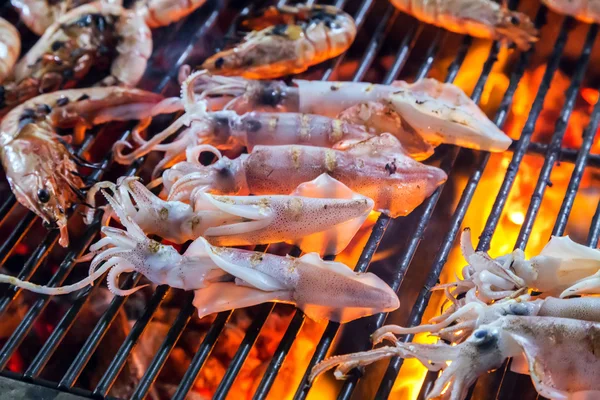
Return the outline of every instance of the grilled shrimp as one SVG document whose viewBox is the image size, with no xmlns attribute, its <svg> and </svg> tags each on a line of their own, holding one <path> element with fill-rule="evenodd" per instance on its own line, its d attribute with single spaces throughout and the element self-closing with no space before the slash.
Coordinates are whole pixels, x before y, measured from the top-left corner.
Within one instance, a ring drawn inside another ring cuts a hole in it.
<svg viewBox="0 0 600 400">
<path fill-rule="evenodd" d="M 446 143 L 474 149 L 497 152 L 505 151 L 513 141 L 500 130 L 462 90 L 456 86 L 448 83 L 442 83 L 433 79 L 423 79 L 411 84 L 399 80 L 390 85 L 386 85 L 356 82 L 333 82 L 293 80 L 295 87 L 287 86 L 284 82 L 272 81 L 255 81 L 238 78 L 214 76 L 208 73 L 203 73 L 196 76 L 193 86 L 197 101 L 207 100 L 211 109 L 217 105 L 240 113 L 255 109 L 268 109 L 280 111 L 311 113 L 334 118 L 350 108 L 364 104 L 371 116 L 362 120 L 368 124 L 370 119 L 377 117 L 377 107 L 395 111 L 402 122 L 400 128 L 391 133 L 398 137 L 401 142 L 408 143 L 407 136 L 414 132 L 432 145 Z"/>
<path fill-rule="evenodd" d="M 269 79 L 302 72 L 312 66 L 339 55 L 348 49 L 356 36 L 356 28 L 352 17 L 335 7 L 318 5 L 308 6 L 300 4 L 296 6 L 270 7 L 257 16 L 249 18 L 242 22 L 241 27 L 252 31 L 244 37 L 242 42 L 233 48 L 218 53 L 212 56 L 203 63 L 202 68 L 224 75 L 235 75 L 253 79 Z"/>
<path fill-rule="evenodd" d="M 106 86 L 120 84 L 127 86 L 135 86 L 144 73 L 147 60 L 152 52 L 152 40 L 150 31 L 141 18 L 117 5 L 96 2 L 73 9 L 48 28 L 34 47 L 16 64 L 12 81 L 4 83 L 3 98 L 0 104 L 4 112 L 28 99 L 41 94 L 74 87 L 86 77 L 101 73 L 106 77 L 101 83 Z M 110 70 L 110 76 L 105 75 Z"/>
<path fill-rule="evenodd" d="M 157 235 L 174 243 L 182 243 L 203 236 L 213 245 L 226 246 L 252 245 L 285 242 L 297 245 L 305 252 L 315 252 L 325 255 L 337 254 L 346 247 L 373 207 L 373 200 L 352 192 L 349 188 L 325 174 L 312 181 L 301 184 L 291 195 L 247 196 L 217 196 L 199 191 L 189 205 L 178 201 L 165 201 L 156 196 L 134 177 L 120 178 L 116 186 L 110 182 L 98 182 L 88 193 L 88 204 L 94 205 L 94 195 L 99 188 L 111 188 L 113 196 L 103 193 L 113 207 L 120 207 L 147 235 Z M 90 223 L 93 211 L 86 217 Z"/>
<path fill-rule="evenodd" d="M 197 150 L 188 150 L 188 160 L 164 172 L 162 182 L 170 200 L 190 199 L 194 190 L 207 190 L 216 194 L 289 194 L 300 184 L 316 178 L 323 173 L 328 174 L 354 191 L 374 200 L 376 210 L 386 213 L 393 217 L 408 214 L 446 180 L 446 174 L 440 169 L 422 164 L 405 155 L 398 141 L 388 133 L 354 144 L 343 150 L 306 146 L 256 146 L 253 152 L 232 160 L 221 156 L 217 149 L 212 150 L 220 160 L 208 167 L 199 163 Z M 206 145 L 199 150 L 206 150 Z"/>
<path fill-rule="evenodd" d="M 421 21 L 461 34 L 465 34 L 480 38 L 507 41 L 513 43 L 521 50 L 528 50 L 533 42 L 537 41 L 538 32 L 527 15 L 509 9 L 492 0 L 391 0 L 392 4 L 401 11 L 411 15 Z"/>
<path fill-rule="evenodd" d="M 335 374 L 341 380 L 352 368 L 395 356 L 417 359 L 431 371 L 443 371 L 426 398 L 430 399 L 439 398 L 454 400 L 464 399 L 470 387 L 481 374 L 499 367 L 508 357 L 525 357 L 525 372 L 531 375 L 535 388 L 541 396 L 554 399 L 585 398 L 597 398 L 600 393 L 600 383 L 597 378 L 600 373 L 600 359 L 597 355 L 600 323 L 566 318 L 519 316 L 507 315 L 489 324 L 480 326 L 466 341 L 458 345 L 438 344 L 397 343 L 393 346 L 387 346 L 369 351 L 330 358 L 314 367 L 309 378 L 314 379 L 317 375 L 329 369 L 337 367 Z"/>
<path fill-rule="evenodd" d="M 68 11 L 85 4 L 93 2 L 88 0 L 11 0 L 11 4 L 16 8 L 20 15 L 21 19 L 29 29 L 38 35 L 43 35 L 47 28 L 63 17 Z M 122 5 L 122 0 L 102 0 L 104 3 L 118 5 Z"/>
<path fill-rule="evenodd" d="M 0 17 L 0 82 L 4 81 L 10 75 L 17 60 L 20 54 L 21 48 L 21 41 L 19 33 L 14 26 L 4 19 Z"/>
<path fill-rule="evenodd" d="M 555 12 L 568 15 L 587 23 L 596 23 L 600 22 L 600 0 L 541 0 L 543 4 L 544 4 Z"/>
<path fill-rule="evenodd" d="M 68 294 L 87 286 L 108 271 L 108 288 L 117 295 L 128 295 L 142 288 L 142 286 L 127 290 L 120 289 L 118 283 L 119 274 L 138 271 L 155 284 L 166 284 L 172 287 L 187 290 L 195 290 L 194 304 L 197 308 L 200 317 L 213 313 L 272 301 L 293 304 L 304 311 L 308 317 L 317 320 L 329 319 L 339 322 L 345 322 L 380 312 L 396 310 L 399 306 L 398 296 L 386 283 L 372 273 L 356 273 L 342 263 L 322 260 L 316 253 L 310 253 L 298 258 L 213 246 L 201 237 L 195 240 L 182 255 L 174 248 L 149 239 L 137 224 L 118 207 L 114 209 L 127 230 L 104 226 L 101 232 L 106 236 L 90 247 L 91 253 L 85 259 L 93 257 L 88 277 L 72 285 L 60 287 L 40 286 L 5 275 L 0 275 L 0 282 L 9 283 L 34 292 L 52 295 Z"/>
<path fill-rule="evenodd" d="M 135 12 L 142 17 L 150 28 L 166 26 L 183 18 L 190 14 L 204 4 L 207 0 L 138 0 L 134 6 Z"/>
<path fill-rule="evenodd" d="M 18 201 L 42 218 L 46 226 L 53 228 L 59 228 L 61 233 L 60 245 L 68 246 L 67 211 L 71 205 L 81 194 L 80 189 L 83 184 L 77 173 L 77 164 L 79 160 L 73 156 L 65 145 L 68 138 L 59 136 L 56 132 L 57 128 L 73 128 L 80 132 L 93 125 L 118 120 L 126 120 L 146 118 L 161 112 L 172 112 L 169 101 L 162 102 L 163 96 L 141 90 L 116 87 L 72 89 L 39 96 L 29 100 L 14 109 L 5 116 L 0 125 L 0 155 L 7 179 Z"/>
</svg>

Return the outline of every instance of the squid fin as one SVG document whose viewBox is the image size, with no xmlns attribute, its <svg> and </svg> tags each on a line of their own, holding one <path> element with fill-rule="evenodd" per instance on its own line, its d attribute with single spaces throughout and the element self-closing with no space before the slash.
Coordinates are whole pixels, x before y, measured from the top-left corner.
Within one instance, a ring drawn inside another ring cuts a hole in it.
<svg viewBox="0 0 600 400">
<path fill-rule="evenodd" d="M 296 188 L 292 195 L 315 198 L 356 199 L 365 199 L 364 212 L 355 218 L 333 226 L 327 230 L 319 232 L 288 242 L 289 243 L 297 246 L 306 252 L 316 252 L 322 255 L 333 255 L 337 254 L 346 248 L 362 225 L 372 209 L 374 204 L 372 200 L 356 193 L 339 181 L 324 173 L 312 181 L 303 183 Z"/>
<path fill-rule="evenodd" d="M 278 291 L 270 292 L 262 291 L 252 287 L 243 286 L 239 286 L 232 282 L 221 282 L 219 283 L 214 283 L 205 288 L 196 290 L 194 296 L 193 305 L 197 308 L 199 317 L 201 318 L 207 315 L 223 311 L 247 307 L 268 302 L 274 302 L 293 303 L 290 299 L 290 292 L 286 291 Z"/>
</svg>

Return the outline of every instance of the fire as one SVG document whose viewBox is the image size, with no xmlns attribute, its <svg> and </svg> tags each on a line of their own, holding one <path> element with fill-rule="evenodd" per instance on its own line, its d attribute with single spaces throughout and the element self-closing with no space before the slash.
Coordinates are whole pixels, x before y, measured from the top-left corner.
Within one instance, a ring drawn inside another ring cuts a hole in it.
<svg viewBox="0 0 600 400">
<path fill-rule="evenodd" d="M 525 155 L 494 235 L 489 252 L 491 256 L 496 257 L 512 251 L 527 212 L 544 160 L 540 155 Z M 549 239 L 566 191 L 573 169 L 573 164 L 562 163 L 555 166 L 525 251 L 528 257 L 538 254 Z M 463 227 L 470 227 L 475 239 L 482 232 L 512 157 L 511 153 L 492 155 L 463 222 Z M 503 130 L 514 139 L 520 137 L 545 69 L 541 67 L 525 73 L 515 94 L 509 118 Z M 557 71 L 552 83 L 534 132 L 533 141 L 547 144 L 554 133 L 555 124 L 564 103 L 564 95 L 570 82 L 568 76 Z M 569 121 L 563 144 L 566 148 L 580 148 L 582 133 L 588 123 L 593 105 L 599 100 L 598 90 L 584 88 Z M 417 399 L 427 371 L 417 360 L 405 360 L 392 393 L 392 398 Z M 508 86 L 508 77 L 503 73 L 509 54 L 502 52 L 481 96 L 481 107 L 488 115 L 492 116 Z M 574 208 L 566 231 L 583 242 L 598 199 L 584 193 L 576 197 Z M 487 48 L 478 47 L 468 55 L 455 83 L 468 92 L 472 90 L 481 70 L 480 66 L 487 55 Z M 451 253 L 440 278 L 441 283 L 451 282 L 460 275 L 465 262 L 456 246 Z M 437 315 L 444 304 L 442 292 L 434 292 L 423 318 L 424 322 Z M 421 343 L 434 343 L 437 339 L 426 334 L 415 335 L 415 341 Z M 462 193 L 468 177 L 456 178 L 456 192 Z M 591 186 L 591 178 L 587 172 L 582 179 L 582 188 Z M 592 153 L 600 149 L 597 141 L 592 148 Z"/>
</svg>

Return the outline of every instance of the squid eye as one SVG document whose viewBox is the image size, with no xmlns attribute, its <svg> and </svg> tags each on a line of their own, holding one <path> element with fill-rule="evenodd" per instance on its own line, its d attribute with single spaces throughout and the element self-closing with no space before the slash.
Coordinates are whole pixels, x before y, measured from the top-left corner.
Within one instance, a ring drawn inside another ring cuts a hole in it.
<svg viewBox="0 0 600 400">
<path fill-rule="evenodd" d="M 511 16 L 510 19 L 510 23 L 513 25 L 518 26 L 520 23 L 520 19 L 516 16 Z"/>
<path fill-rule="evenodd" d="M 37 193 L 38 200 L 42 203 L 46 203 L 50 200 L 50 196 L 49 192 L 45 189 L 39 189 Z"/>
<path fill-rule="evenodd" d="M 476 343 L 477 347 L 482 349 L 486 349 L 491 347 L 495 345 L 497 337 L 493 333 L 489 331 L 484 329 L 480 329 L 473 333 L 474 338 L 477 339 Z"/>
</svg>

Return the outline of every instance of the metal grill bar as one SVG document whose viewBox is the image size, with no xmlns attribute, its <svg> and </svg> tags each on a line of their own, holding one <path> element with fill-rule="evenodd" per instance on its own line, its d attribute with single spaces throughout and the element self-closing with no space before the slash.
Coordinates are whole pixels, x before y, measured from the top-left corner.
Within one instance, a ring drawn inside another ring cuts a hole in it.
<svg viewBox="0 0 600 400">
<path fill-rule="evenodd" d="M 571 18 L 566 18 L 563 23 L 558 37 L 555 43 L 554 49 L 546 66 L 546 70 L 524 127 L 522 131 L 506 173 L 504 180 L 492 208 L 492 211 L 481 234 L 477 250 L 489 250 L 491 239 L 496 228 L 518 171 L 519 167 L 526 152 L 535 128 L 535 125 L 543 107 L 544 100 L 549 89 L 553 76 L 557 69 L 567 40 L 568 28 L 572 23 Z M 540 13 L 545 13 L 547 10 L 543 6 Z"/>
<path fill-rule="evenodd" d="M 589 29 L 582 52 L 568 90 L 567 89 L 566 100 L 555 128 L 555 132 L 552 138 L 548 153 L 543 166 L 523 224 L 519 233 L 515 247 L 524 250 L 527 244 L 535 218 L 539 209 L 544 192 L 549 183 L 550 174 L 556 160 L 557 151 L 556 147 L 560 147 L 566 128 L 567 123 L 575 104 L 575 99 L 581 85 L 584 74 L 588 66 L 592 48 L 596 39 L 598 31 L 598 25 L 592 25 Z M 509 387 L 515 379 L 515 374 L 508 370 L 509 361 L 506 361 L 504 367 L 495 372 L 492 381 L 495 378 L 501 382 L 501 390 L 500 395 L 505 384 Z M 559 224 L 561 219 L 558 218 L 553 230 L 560 230 L 565 228 Z M 564 211 L 570 211 L 570 208 L 564 208 Z M 576 191 L 577 187 L 570 188 Z M 500 378 L 501 371 L 504 376 Z M 508 398 L 505 396 L 500 396 L 500 398 Z M 564 218 L 568 218 L 567 214 Z"/>
<path fill-rule="evenodd" d="M 565 132 L 569 117 L 574 107 L 574 101 L 581 85 L 583 75 L 588 65 L 592 47 L 598 32 L 597 26 L 593 25 L 589 30 L 577 68 L 566 95 L 566 100 L 557 123 L 556 127 L 545 163 L 536 188 L 539 198 L 534 196 L 528 210 L 528 216 L 532 219 L 529 223 L 529 228 L 525 234 L 523 230 L 527 223 L 524 224 L 515 247 L 523 248 L 525 247 L 543 195 L 543 191 L 548 184 L 550 173 L 559 151 L 555 149 L 558 144 L 559 150 Z M 600 106 L 597 102 L 592 113 L 592 118 L 584 134 L 584 141 L 578 155 L 576 166 L 573 172 L 567 189 L 567 193 L 563 202 L 553 230 L 553 235 L 562 235 L 564 231 L 581 179 L 593 140 L 597 131 L 600 115 L 596 114 L 600 111 Z M 514 374 L 507 371 L 508 362 L 504 369 L 504 376 L 501 384 L 497 378 L 496 386 L 513 387 L 510 381 L 517 379 Z M 427 381 L 433 381 L 438 374 L 431 373 L 427 377 Z M 428 390 L 429 385 L 425 384 L 421 391 L 421 396 Z M 507 393 L 510 399 L 513 392 Z M 499 398 L 506 398 L 501 394 Z"/>
<path fill-rule="evenodd" d="M 524 249 L 531 232 L 536 217 L 539 210 L 544 193 L 550 181 L 550 174 L 557 160 L 558 150 L 560 149 L 566 130 L 569 118 L 575 105 L 575 101 L 589 63 L 591 53 L 598 31 L 598 25 L 592 25 L 589 30 L 586 38 L 585 43 L 569 88 L 566 94 L 566 100 L 560 115 L 550 144 L 545 159 L 533 196 L 515 246 Z"/>
</svg>

